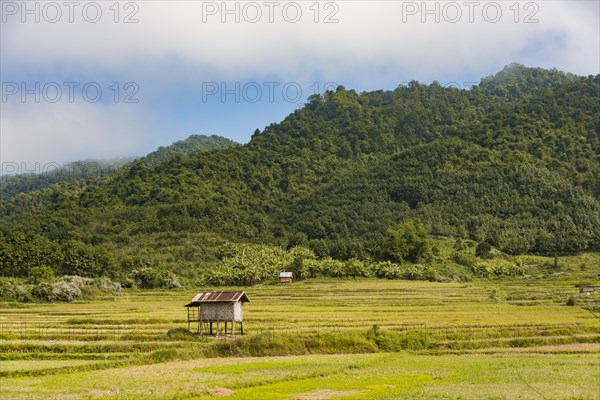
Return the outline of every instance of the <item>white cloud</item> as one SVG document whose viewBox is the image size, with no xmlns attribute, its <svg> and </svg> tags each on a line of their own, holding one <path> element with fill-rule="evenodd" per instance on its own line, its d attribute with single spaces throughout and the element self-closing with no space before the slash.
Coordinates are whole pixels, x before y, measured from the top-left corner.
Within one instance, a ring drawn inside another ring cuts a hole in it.
<svg viewBox="0 0 600 400">
<path fill-rule="evenodd" d="M 496 61 L 502 62 L 506 56 L 516 55 L 528 40 L 542 40 L 553 32 L 562 32 L 568 37 L 564 50 L 550 49 L 557 63 L 571 66 L 575 63 L 565 62 L 558 53 L 567 53 L 578 60 L 575 66 L 581 72 L 593 73 L 598 66 L 598 13 L 590 13 L 591 6 L 578 5 L 574 2 L 527 2 L 537 5 L 538 9 L 520 3 L 518 17 L 512 3 L 505 2 L 480 2 L 478 7 L 467 7 L 465 2 L 449 2 L 427 3 L 430 10 L 437 4 L 440 22 L 436 23 L 432 14 L 423 15 L 422 2 L 336 2 L 338 9 L 334 16 L 340 21 L 334 24 L 314 23 L 314 11 L 310 2 L 299 2 L 303 17 L 295 24 L 285 22 L 283 14 L 293 17 L 293 6 L 284 14 L 283 6 L 291 2 L 280 2 L 281 6 L 274 8 L 274 24 L 267 21 L 269 8 L 262 2 L 254 2 L 263 13 L 260 22 L 254 24 L 246 21 L 254 16 L 255 7 L 243 12 L 246 2 L 228 2 L 228 7 L 238 6 L 241 23 L 235 23 L 233 15 L 223 15 L 221 2 L 173 2 L 137 2 L 139 9 L 134 15 L 140 22 L 135 24 L 114 23 L 111 3 L 102 3 L 103 17 L 97 24 L 86 23 L 78 13 L 74 12 L 75 24 L 67 23 L 65 10 L 61 22 L 51 24 L 44 22 L 43 13 L 40 23 L 21 23 L 13 20 L 19 16 L 8 16 L 7 33 L 2 40 L 4 55 L 40 67 L 66 64 L 138 74 L 140 70 L 152 73 L 152 63 L 174 58 L 207 71 L 211 69 L 239 79 L 258 74 L 303 74 L 317 70 L 340 75 L 368 66 L 389 65 L 417 70 L 423 68 L 442 75 L 448 68 L 456 69 Z M 222 10 L 216 14 L 206 16 L 207 22 L 202 22 L 203 10 L 214 4 Z M 497 12 L 489 4 L 500 4 L 501 17 L 497 23 L 491 23 Z M 321 5 L 320 20 L 336 9 L 323 10 Z M 456 9 L 462 15 L 455 24 L 447 22 L 456 17 Z M 528 16 L 539 23 L 523 23 Z M 415 7 L 419 9 L 413 16 L 406 13 Z M 134 10 L 121 10 L 119 18 Z M 228 18 L 226 23 L 221 23 L 221 17 Z M 474 22 L 469 22 L 470 12 Z"/>
<path fill-rule="evenodd" d="M 392 80 L 400 83 L 412 79 L 424 81 L 436 79 L 443 83 L 466 77 L 481 78 L 514 61 L 533 66 L 552 67 L 584 75 L 600 73 L 598 2 L 581 1 L 519 2 L 517 16 L 514 2 L 479 1 L 471 10 L 466 2 L 426 2 L 428 9 L 438 7 L 440 20 L 437 24 L 433 14 L 422 15 L 423 2 L 365 1 L 320 2 L 319 24 L 314 22 L 314 2 L 299 2 L 303 16 L 295 25 L 285 21 L 282 11 L 287 1 L 275 8 L 274 23 L 268 23 L 268 7 L 264 1 L 256 1 L 262 13 L 262 20 L 255 24 L 244 21 L 255 16 L 253 5 L 237 24 L 231 14 L 227 23 L 221 23 L 222 12 L 203 18 L 203 7 L 222 6 L 222 2 L 190 2 L 141 1 L 120 4 L 119 23 L 114 22 L 113 2 L 98 2 L 102 9 L 100 21 L 93 24 L 83 20 L 82 8 L 91 2 L 82 2 L 73 14 L 74 22 L 68 23 L 68 10 L 62 6 L 62 19 L 54 24 L 44 21 L 44 3 L 40 3 L 41 21 L 37 24 L 29 14 L 25 24 L 20 21 L 20 12 L 12 15 L 4 9 L 1 37 L 3 80 L 49 79 L 67 81 L 74 75 L 77 79 L 135 81 L 143 88 L 145 99 L 155 108 L 93 105 L 32 107 L 15 105 L 3 112 L 2 135 L 3 158 L 23 159 L 67 157 L 77 153 L 80 159 L 95 151 L 99 154 L 114 149 L 112 133 L 117 131 L 122 151 L 139 148 L 149 115 L 163 121 L 169 116 L 155 114 L 167 92 L 175 87 L 198 88 L 202 82 L 220 80 L 234 81 L 275 79 L 308 82 L 317 79 L 340 82 L 351 81 L 371 88 Z M 326 24 L 321 21 L 337 8 L 338 23 Z M 131 24 L 121 22 L 131 11 L 140 22 Z M 502 14 L 497 23 L 489 22 L 496 17 L 494 5 L 499 5 Z M 228 7 L 248 7 L 249 2 L 228 2 Z M 41 139 L 28 143 L 27 132 L 35 132 Z M 2 1 L 2 7 L 11 4 L 21 7 L 23 3 Z M 448 21 L 456 17 L 459 9 L 462 17 L 455 24 Z M 139 8 L 123 8 L 125 4 L 133 4 Z M 292 6 L 286 16 L 295 17 Z M 524 23 L 527 16 L 538 22 Z M 57 154 L 48 157 L 49 148 Z M 86 16 L 95 16 L 92 8 Z M 62 145 L 56 149 L 57 137 Z"/>
<path fill-rule="evenodd" d="M 75 102 L 71 103 L 67 102 L 51 103 L 28 103 L 18 108 L 9 106 L 3 108 L 3 117 L 1 122 L 2 140 L 1 155 L 2 163 L 25 163 L 27 169 L 33 169 L 36 163 L 43 165 L 83 159 L 107 158 L 134 154 L 141 141 L 149 140 L 144 135 L 148 128 L 148 121 L 141 120 L 133 105 L 116 104 L 102 105 L 98 103 Z"/>
</svg>

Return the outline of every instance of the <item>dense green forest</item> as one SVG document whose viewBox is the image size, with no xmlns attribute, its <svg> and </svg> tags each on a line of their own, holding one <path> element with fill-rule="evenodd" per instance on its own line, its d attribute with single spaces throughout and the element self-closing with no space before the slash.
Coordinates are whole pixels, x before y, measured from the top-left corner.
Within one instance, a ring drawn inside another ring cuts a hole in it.
<svg viewBox="0 0 600 400">
<path fill-rule="evenodd" d="M 135 157 L 123 157 L 125 158 L 107 159 L 100 159 L 84 160 L 61 164 L 55 163 L 51 163 L 43 165 L 39 164 L 34 167 L 34 171 L 14 175 L 10 174 L 3 175 L 0 179 L 0 199 L 4 201 L 21 193 L 27 193 L 46 188 L 55 184 L 72 182 L 70 183 L 87 184 L 90 180 L 99 179 L 107 175 L 113 174 L 125 165 L 135 160 Z M 15 171 L 19 172 L 20 165 L 13 166 Z M 10 170 L 9 166 L 5 169 Z"/>
<path fill-rule="evenodd" d="M 282 261 L 271 268 L 292 267 L 309 277 L 318 273 L 320 267 L 333 276 L 370 274 L 385 277 L 405 277 L 420 273 L 426 280 L 440 272 L 435 265 L 440 253 L 436 241 L 446 238 L 471 244 L 470 253 L 486 248 L 508 257 L 519 254 L 561 255 L 600 250 L 600 75 L 586 77 L 514 64 L 468 90 L 411 82 L 394 90 L 359 93 L 340 86 L 337 90 L 311 96 L 304 107 L 253 135 L 249 143 L 240 146 L 221 138 L 215 148 L 202 147 L 203 137 L 194 137 L 122 166 L 118 171 L 90 179 L 84 177 L 35 186 L 3 185 L 0 212 L 0 264 L 4 276 L 27 277 L 33 267 L 48 266 L 57 275 L 106 276 L 134 281 L 149 271 L 168 283 L 172 274 L 193 278 L 197 274 L 207 283 L 256 283 L 250 278 L 223 279 L 219 276 L 260 276 L 241 261 L 225 262 L 247 254 L 281 252 Z M 466 260 L 459 255 L 448 255 L 471 272 L 478 268 L 472 259 Z M 319 266 L 303 263 L 307 260 L 320 260 Z M 360 267 L 367 272 L 346 273 Z"/>
<path fill-rule="evenodd" d="M 0 199 L 5 200 L 20 193 L 26 193 L 45 188 L 55 184 L 68 183 L 88 184 L 94 180 L 99 180 L 107 175 L 115 174 L 124 166 L 136 160 L 148 166 L 155 166 L 168 159 L 177 156 L 186 158 L 191 157 L 201 152 L 218 149 L 223 149 L 238 145 L 238 143 L 226 138 L 218 136 L 193 135 L 185 140 L 176 142 L 169 146 L 160 148 L 143 157 L 128 157 L 108 159 L 78 161 L 62 164 L 52 163 L 44 166 L 40 166 L 41 172 L 27 174 L 5 175 L 0 178 Z M 19 166 L 14 166 L 17 171 Z"/>
</svg>

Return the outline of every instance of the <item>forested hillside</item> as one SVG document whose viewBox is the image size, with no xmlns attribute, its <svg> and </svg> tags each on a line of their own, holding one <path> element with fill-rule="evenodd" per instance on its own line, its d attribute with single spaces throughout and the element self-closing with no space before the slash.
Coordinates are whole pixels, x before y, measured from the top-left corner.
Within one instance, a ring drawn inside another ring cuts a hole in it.
<svg viewBox="0 0 600 400">
<path fill-rule="evenodd" d="M 198 154 L 212 150 L 220 150 L 240 145 L 233 140 L 220 136 L 214 135 L 210 136 L 202 135 L 190 135 L 187 139 L 176 142 L 166 147 L 161 146 L 155 151 L 150 153 L 138 161 L 149 167 L 154 167 L 167 160 L 177 157 L 183 159 L 193 157 Z"/>
<path fill-rule="evenodd" d="M 80 184 L 86 184 L 89 180 L 93 180 L 108 175 L 113 174 L 125 165 L 135 160 L 135 157 L 126 157 L 121 158 L 102 160 L 92 160 L 78 161 L 60 164 L 54 162 L 42 165 L 39 163 L 28 167 L 24 164 L 23 168 L 32 168 L 31 172 L 24 171 L 20 171 L 21 165 L 8 165 L 5 169 L 11 172 L 23 172 L 15 175 L 5 175 L 0 178 L 0 199 L 5 200 L 20 193 L 27 193 L 42 189 L 58 183 L 77 182 Z"/>
<path fill-rule="evenodd" d="M 87 184 L 102 177 L 116 173 L 127 164 L 137 160 L 147 166 L 155 166 L 164 161 L 176 156 L 188 158 L 205 151 L 228 148 L 239 144 L 227 138 L 217 136 L 193 135 L 184 140 L 178 141 L 169 146 L 160 148 L 143 157 L 127 157 L 104 160 L 89 160 L 72 162 L 61 165 L 57 163 L 51 163 L 47 165 L 39 165 L 39 170 L 33 170 L 38 173 L 7 175 L 0 178 L 0 197 L 6 199 L 21 193 L 26 193 L 45 188 L 55 184 L 68 183 Z M 14 166 L 18 173 L 19 165 Z"/>
<path fill-rule="evenodd" d="M 90 180 L 78 185 L 62 181 L 34 192 L 5 196 L 2 206 L 0 261 L 4 275 L 27 276 L 28 269 L 40 264 L 50 265 L 57 273 L 122 276 L 140 268 L 201 270 L 229 256 L 227 242 L 250 242 L 287 247 L 302 246 L 319 258 L 391 261 L 401 263 L 409 259 L 391 259 L 380 249 L 390 231 L 411 221 L 422 221 L 428 236 L 460 238 L 489 246 L 507 254 L 571 254 L 600 247 L 600 76 L 581 77 L 557 71 L 511 65 L 468 91 L 414 82 L 394 90 L 358 93 L 340 86 L 336 91 L 310 97 L 306 105 L 279 122 L 255 132 L 250 143 L 221 150 L 181 154 L 175 146 L 129 164 L 106 179 Z M 431 256 L 414 261 L 431 263 Z"/>
</svg>

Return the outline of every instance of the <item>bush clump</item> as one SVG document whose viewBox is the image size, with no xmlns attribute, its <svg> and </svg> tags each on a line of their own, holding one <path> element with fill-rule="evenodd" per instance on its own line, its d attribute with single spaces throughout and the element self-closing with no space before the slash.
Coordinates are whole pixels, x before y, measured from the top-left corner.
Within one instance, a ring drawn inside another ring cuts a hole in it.
<svg viewBox="0 0 600 400">
<path fill-rule="evenodd" d="M 61 282 L 62 281 L 73 284 L 78 287 L 82 289 L 85 285 L 86 286 L 92 285 L 93 281 L 93 279 L 91 278 L 83 277 L 76 275 L 66 275 L 61 278 Z"/>
<path fill-rule="evenodd" d="M 453 261 L 458 264 L 466 267 L 473 268 L 477 263 L 477 258 L 471 254 L 466 253 L 462 252 L 455 252 L 452 256 L 452 261 Z"/>
<path fill-rule="evenodd" d="M 486 242 L 482 242 L 476 247 L 475 251 L 475 255 L 478 257 L 485 259 L 489 259 L 493 258 L 492 250 L 493 250 L 492 246 L 488 243 Z"/>
<path fill-rule="evenodd" d="M 507 298 L 506 295 L 501 289 L 494 287 L 489 292 L 489 299 L 493 301 L 499 303 L 505 302 Z"/>
<path fill-rule="evenodd" d="M 117 293 L 121 292 L 121 283 L 112 281 L 109 277 L 100 277 L 94 278 L 91 285 L 103 291 L 108 292 L 112 292 Z"/>
<path fill-rule="evenodd" d="M 55 283 L 42 282 L 32 286 L 31 291 L 32 296 L 39 301 L 48 302 L 70 302 L 81 297 L 81 290 L 75 284 L 63 281 L 59 281 Z"/>
<path fill-rule="evenodd" d="M 181 284 L 175 274 L 169 271 L 163 271 L 155 269 L 151 267 L 143 267 L 132 271 L 129 276 L 136 287 L 143 289 L 172 289 L 181 287 Z"/>
<path fill-rule="evenodd" d="M 192 332 L 184 328 L 173 328 L 168 330 L 167 335 L 170 338 L 176 340 L 197 340 L 198 336 Z"/>
<path fill-rule="evenodd" d="M 51 302 L 71 302 L 81 297 L 82 293 L 81 289 L 73 283 L 69 283 L 64 281 L 58 281 L 52 285 L 51 297 L 48 300 Z"/>
<path fill-rule="evenodd" d="M 5 301 L 30 302 L 36 301 L 41 302 L 71 302 L 81 298 L 83 294 L 87 294 L 92 293 L 97 294 L 109 292 L 116 293 L 120 292 L 121 288 L 120 283 L 111 281 L 109 278 L 104 277 L 92 279 L 74 275 L 70 276 L 64 276 L 57 281 L 40 281 L 39 277 L 43 275 L 43 270 L 40 268 L 40 274 L 35 273 L 33 277 L 29 277 L 25 282 L 15 278 L 0 278 L 0 300 Z"/>
<path fill-rule="evenodd" d="M 32 301 L 33 299 L 30 285 L 26 285 L 21 282 L 17 279 L 13 278 L 0 277 L 0 300 L 5 301 L 28 302 Z"/>
<path fill-rule="evenodd" d="M 374 342 L 379 350 L 383 351 L 387 351 L 394 352 L 402 350 L 402 341 L 399 333 L 391 331 L 383 330 L 377 325 L 373 325 L 373 327 L 369 330 L 367 332 L 366 336 L 368 340 Z"/>
<path fill-rule="evenodd" d="M 27 282 L 33 284 L 37 284 L 43 282 L 53 282 L 55 278 L 54 270 L 47 265 L 43 265 L 38 267 L 33 267 L 28 271 L 28 275 Z"/>
<path fill-rule="evenodd" d="M 162 363 L 178 359 L 178 351 L 175 349 L 160 349 L 162 350 L 157 350 L 145 356 L 148 361 L 152 363 Z"/>
</svg>

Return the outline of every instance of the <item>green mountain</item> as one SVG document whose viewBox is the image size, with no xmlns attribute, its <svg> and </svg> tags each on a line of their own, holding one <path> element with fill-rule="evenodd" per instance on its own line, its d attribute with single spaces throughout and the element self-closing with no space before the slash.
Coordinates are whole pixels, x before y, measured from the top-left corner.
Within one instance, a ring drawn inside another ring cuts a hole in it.
<svg viewBox="0 0 600 400">
<path fill-rule="evenodd" d="M 306 105 L 281 121 L 256 132 L 248 144 L 216 151 L 183 153 L 174 145 L 123 167 L 118 174 L 77 187 L 63 183 L 11 197 L 2 205 L 0 263 L 15 276 L 27 274 L 27 265 L 41 263 L 67 265 L 56 270 L 69 273 L 114 275 L 142 267 L 161 267 L 161 259 L 172 269 L 181 264 L 193 269 L 224 258 L 223 242 L 253 242 L 287 247 L 304 246 L 320 257 L 367 259 L 381 257 L 381 242 L 389 230 L 409 221 L 422 220 L 428 232 L 435 237 L 456 237 L 490 245 L 508 254 L 532 253 L 550 255 L 575 253 L 600 247 L 600 76 L 581 77 L 557 71 L 511 65 L 467 91 L 413 82 L 392 91 L 356 92 L 340 86 L 336 91 L 310 97 Z M 13 261 L 26 242 L 37 246 L 20 267 Z"/>
<path fill-rule="evenodd" d="M 105 159 L 98 159 L 82 160 L 73 162 L 65 163 L 61 166 L 36 173 L 12 175 L 5 175 L 0 178 L 0 198 L 6 199 L 14 196 L 20 193 L 27 193 L 46 188 L 54 184 L 72 182 L 76 182 L 85 183 L 86 181 L 94 179 L 114 173 L 126 164 L 135 160 L 137 157 L 123 157 L 125 158 Z"/>
<path fill-rule="evenodd" d="M 7 175 L 0 178 L 0 197 L 6 199 L 20 193 L 27 193 L 46 188 L 52 185 L 69 183 L 88 184 L 92 181 L 116 173 L 127 164 L 137 160 L 148 166 L 156 165 L 170 158 L 178 156 L 184 158 L 189 158 L 201 152 L 235 146 L 239 144 L 229 139 L 218 136 L 192 135 L 186 139 L 176 142 L 169 146 L 160 148 L 144 157 L 127 157 L 111 159 L 85 160 L 67 163 L 57 168 L 51 169 L 42 173 L 33 174 Z"/>
<path fill-rule="evenodd" d="M 225 137 L 214 135 L 209 136 L 196 134 L 188 137 L 187 139 L 175 142 L 169 146 L 165 147 L 160 147 L 155 151 L 150 153 L 146 156 L 138 160 L 146 166 L 151 167 L 156 166 L 172 158 L 184 159 L 193 157 L 197 154 L 213 150 L 220 150 L 240 145 L 238 143 Z"/>
</svg>

